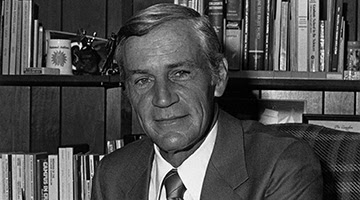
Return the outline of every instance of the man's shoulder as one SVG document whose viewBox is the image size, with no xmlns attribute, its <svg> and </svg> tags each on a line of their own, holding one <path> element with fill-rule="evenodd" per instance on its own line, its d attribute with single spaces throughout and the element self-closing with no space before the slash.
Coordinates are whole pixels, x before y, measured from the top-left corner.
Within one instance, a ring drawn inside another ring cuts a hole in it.
<svg viewBox="0 0 360 200">
<path fill-rule="evenodd" d="M 103 165 L 106 166 L 112 166 L 115 168 L 121 168 L 133 163 L 133 162 L 137 162 L 140 160 L 144 160 L 144 158 L 151 156 L 152 148 L 152 143 L 150 139 L 146 137 L 146 138 L 132 142 L 119 149 L 118 149 L 111 153 L 105 156 L 102 160 Z"/>
</svg>

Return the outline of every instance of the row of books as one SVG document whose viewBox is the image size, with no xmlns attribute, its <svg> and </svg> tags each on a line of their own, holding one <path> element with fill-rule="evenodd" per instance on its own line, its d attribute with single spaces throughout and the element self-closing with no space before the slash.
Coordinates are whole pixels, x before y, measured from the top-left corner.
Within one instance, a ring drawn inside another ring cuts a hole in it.
<svg viewBox="0 0 360 200">
<path fill-rule="evenodd" d="M 6 75 L 19 75 L 24 73 L 24 69 L 28 67 L 41 67 L 43 63 L 43 58 L 44 44 L 43 46 L 44 29 L 38 18 L 38 6 L 31 0 L 1 0 L 1 9 L 0 32 L 0 44 L 1 74 Z"/>
<path fill-rule="evenodd" d="M 88 153 L 88 145 L 74 145 L 76 146 L 59 147 L 58 154 L 49 154 L 45 152 L 35 153 L 1 153 L 0 178 L 1 195 L 0 199 L 7 200 L 22 200 L 26 199 L 33 200 L 44 200 L 48 199 L 55 200 L 90 200 L 91 193 L 92 179 L 94 175 L 96 167 L 104 155 L 101 155 Z"/>
<path fill-rule="evenodd" d="M 105 154 L 95 154 L 89 153 L 89 145 L 83 144 L 58 147 L 58 154 L 50 154 L 46 152 L 30 153 L 0 153 L 0 200 L 22 200 L 26 199 L 35 200 L 90 200 L 91 196 L 92 180 L 97 166 L 100 160 L 106 155 L 124 146 L 124 140 L 121 139 L 107 141 L 107 148 Z"/>
<path fill-rule="evenodd" d="M 302 1 L 294 0 L 207 0 L 208 4 L 205 8 L 205 14 L 207 14 L 224 47 L 224 52 L 228 59 L 230 70 L 277 71 L 316 72 L 335 72 L 342 73 L 346 66 L 346 44 L 350 37 L 345 37 L 349 28 L 354 34 L 354 24 L 349 25 L 350 21 L 359 17 L 356 11 L 350 13 L 349 8 L 351 5 L 356 10 L 360 5 L 357 1 L 353 1 L 352 5 L 344 0 L 306 0 Z"/>
</svg>

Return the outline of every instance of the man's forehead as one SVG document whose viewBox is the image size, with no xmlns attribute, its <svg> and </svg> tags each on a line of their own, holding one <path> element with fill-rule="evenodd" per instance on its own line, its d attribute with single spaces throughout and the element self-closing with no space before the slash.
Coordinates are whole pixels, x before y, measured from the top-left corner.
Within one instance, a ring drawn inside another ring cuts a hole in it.
<svg viewBox="0 0 360 200">
<path fill-rule="evenodd" d="M 126 49 L 131 51 L 131 48 L 135 48 L 135 51 L 138 51 L 138 48 L 147 49 L 152 49 L 157 50 L 156 54 L 161 53 L 168 53 L 186 45 L 191 45 L 191 46 L 196 44 L 195 34 L 192 29 L 187 26 L 181 26 L 184 24 L 181 22 L 176 22 L 172 23 L 167 23 L 158 27 L 151 31 L 147 34 L 143 36 L 134 36 L 129 38 L 126 43 Z"/>
</svg>

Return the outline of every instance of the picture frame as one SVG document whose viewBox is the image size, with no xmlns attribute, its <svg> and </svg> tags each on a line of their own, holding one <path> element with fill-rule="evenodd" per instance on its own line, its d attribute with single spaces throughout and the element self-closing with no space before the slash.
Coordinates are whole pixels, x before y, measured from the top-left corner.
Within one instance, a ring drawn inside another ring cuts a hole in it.
<svg viewBox="0 0 360 200">
<path fill-rule="evenodd" d="M 330 128 L 349 132 L 353 132 L 360 133 L 360 116 L 358 115 L 331 115 L 311 114 L 303 114 L 303 123 L 312 124 L 318 125 Z"/>
</svg>

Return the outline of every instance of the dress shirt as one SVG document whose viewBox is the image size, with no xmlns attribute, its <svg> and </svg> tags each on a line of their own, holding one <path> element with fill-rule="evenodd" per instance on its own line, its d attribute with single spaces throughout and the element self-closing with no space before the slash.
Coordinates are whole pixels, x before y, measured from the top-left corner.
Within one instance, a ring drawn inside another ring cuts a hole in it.
<svg viewBox="0 0 360 200">
<path fill-rule="evenodd" d="M 184 200 L 199 200 L 206 171 L 209 162 L 214 146 L 218 127 L 218 123 L 216 122 L 212 129 L 198 149 L 180 165 L 177 169 L 179 175 L 183 183 L 187 189 L 184 195 Z M 161 155 L 159 151 L 159 147 L 154 144 L 155 153 L 153 162 L 152 166 L 149 193 L 149 200 L 166 200 L 165 187 L 162 187 L 162 182 L 165 176 L 170 170 L 174 168 L 171 164 L 166 161 Z M 159 199 L 160 193 L 161 195 Z"/>
</svg>

